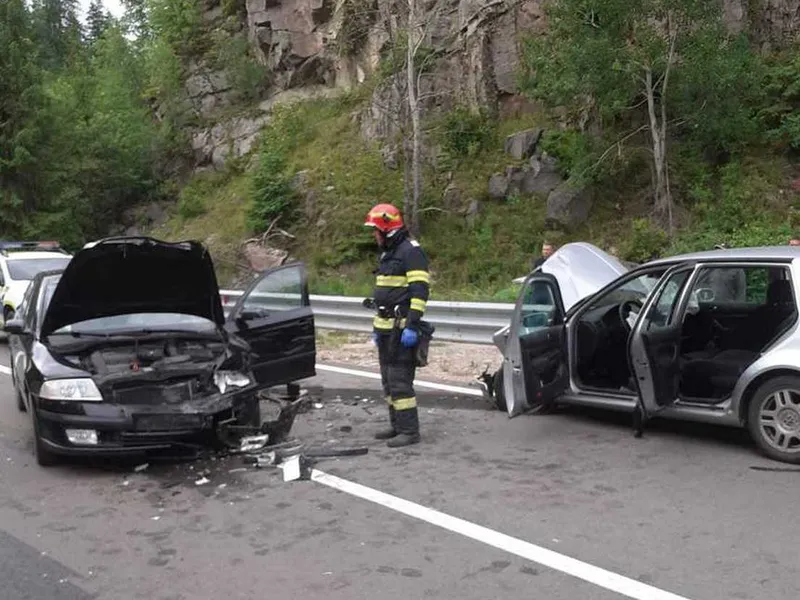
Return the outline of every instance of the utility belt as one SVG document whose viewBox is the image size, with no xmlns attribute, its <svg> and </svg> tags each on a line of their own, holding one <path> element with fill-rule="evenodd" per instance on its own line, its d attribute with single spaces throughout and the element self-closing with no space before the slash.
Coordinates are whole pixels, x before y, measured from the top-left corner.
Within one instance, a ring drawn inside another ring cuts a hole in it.
<svg viewBox="0 0 800 600">
<path fill-rule="evenodd" d="M 407 316 L 408 308 L 398 305 L 390 308 L 383 306 L 378 306 L 372 298 L 363 300 L 363 307 L 376 311 L 376 315 L 373 321 L 374 330 L 383 331 L 391 334 L 391 346 L 393 350 L 400 341 L 400 334 L 407 324 Z M 425 320 L 420 320 L 414 325 L 419 335 L 418 343 L 414 348 L 414 356 L 417 367 L 425 367 L 428 363 L 428 354 L 435 327 Z"/>
</svg>

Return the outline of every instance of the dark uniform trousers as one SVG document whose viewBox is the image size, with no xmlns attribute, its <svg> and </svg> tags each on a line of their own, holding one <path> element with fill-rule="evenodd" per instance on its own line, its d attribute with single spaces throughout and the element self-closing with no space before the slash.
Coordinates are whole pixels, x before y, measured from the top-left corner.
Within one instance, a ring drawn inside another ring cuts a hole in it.
<svg viewBox="0 0 800 600">
<path fill-rule="evenodd" d="M 404 348 L 400 342 L 401 330 L 396 329 L 389 333 L 378 333 L 377 341 L 382 383 L 385 400 L 388 403 L 392 428 L 399 434 L 419 434 L 419 422 L 415 391 L 413 385 L 416 371 L 415 348 Z"/>
</svg>

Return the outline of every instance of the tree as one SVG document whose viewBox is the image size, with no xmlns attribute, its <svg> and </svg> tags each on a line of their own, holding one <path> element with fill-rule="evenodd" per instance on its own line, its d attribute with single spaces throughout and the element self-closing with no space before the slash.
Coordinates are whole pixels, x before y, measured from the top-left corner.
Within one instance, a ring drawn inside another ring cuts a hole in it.
<svg viewBox="0 0 800 600">
<path fill-rule="evenodd" d="M 83 49 L 83 34 L 82 27 L 78 14 L 78 0 L 33 0 L 32 4 L 33 12 L 33 21 L 36 33 L 36 40 L 40 49 L 39 55 L 45 68 L 51 70 L 64 68 L 79 59 Z"/>
<path fill-rule="evenodd" d="M 40 138 L 40 132 L 36 122 L 37 112 L 40 102 L 40 89 L 41 73 L 37 66 L 37 50 L 32 38 L 31 21 L 24 0 L 4 0 L 0 5 L 0 104 L 0 228 L 16 230 L 19 226 L 19 217 L 30 197 L 30 193 L 36 174 L 36 148 Z"/>
<path fill-rule="evenodd" d="M 380 14 L 389 32 L 391 50 L 386 62 L 390 77 L 388 84 L 390 99 L 382 108 L 386 112 L 399 133 L 403 153 L 404 175 L 404 204 L 403 211 L 410 230 L 415 236 L 420 234 L 420 204 L 423 186 L 423 133 L 422 112 L 423 102 L 431 96 L 421 92 L 423 76 L 434 57 L 432 53 L 423 52 L 424 44 L 429 34 L 429 28 L 435 25 L 444 5 L 443 1 L 435 0 L 423 10 L 419 0 L 404 0 L 405 13 L 400 18 L 391 10 L 388 3 L 379 3 Z"/>
<path fill-rule="evenodd" d="M 544 35 L 527 41 L 524 56 L 523 90 L 553 106 L 587 107 L 599 121 L 608 124 L 624 118 L 635 121 L 642 116 L 647 131 L 652 162 L 652 187 L 655 213 L 672 230 L 674 226 L 669 166 L 670 131 L 683 126 L 703 124 L 710 115 L 723 116 L 725 112 L 720 103 L 729 102 L 732 90 L 723 66 L 732 46 L 723 26 L 719 4 L 702 0 L 553 0 L 548 9 L 549 31 Z M 702 103 L 685 102 L 686 98 L 704 96 Z"/>
<path fill-rule="evenodd" d="M 87 13 L 87 24 L 88 28 L 87 35 L 89 43 L 93 44 L 102 38 L 103 34 L 108 26 L 111 19 L 110 15 L 105 11 L 101 0 L 92 0 Z"/>
</svg>

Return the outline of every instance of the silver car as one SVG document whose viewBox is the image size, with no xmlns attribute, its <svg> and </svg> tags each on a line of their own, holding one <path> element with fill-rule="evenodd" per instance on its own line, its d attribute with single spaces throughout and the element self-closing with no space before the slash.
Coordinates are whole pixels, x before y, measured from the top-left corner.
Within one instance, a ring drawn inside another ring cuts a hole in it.
<svg viewBox="0 0 800 600">
<path fill-rule="evenodd" d="M 484 391 L 512 417 L 529 410 L 560 404 L 580 405 L 632 412 L 638 435 L 649 418 L 662 417 L 747 428 L 755 443 L 770 458 L 800 465 L 800 334 L 798 330 L 798 298 L 800 294 L 800 248 L 789 246 L 716 250 L 655 260 L 630 270 L 618 260 L 588 243 L 565 244 L 523 282 L 510 325 L 495 334 L 494 341 L 503 354 L 501 370 L 485 379 Z"/>
</svg>

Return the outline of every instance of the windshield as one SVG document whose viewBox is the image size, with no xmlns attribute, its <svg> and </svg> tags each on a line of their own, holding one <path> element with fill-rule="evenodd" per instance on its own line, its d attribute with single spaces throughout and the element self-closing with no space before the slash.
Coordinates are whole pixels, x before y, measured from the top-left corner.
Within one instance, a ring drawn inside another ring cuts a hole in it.
<svg viewBox="0 0 800 600">
<path fill-rule="evenodd" d="M 60 270 L 65 268 L 71 259 L 70 255 L 62 257 L 57 257 L 30 259 L 10 259 L 6 262 L 11 280 L 23 281 L 32 280 L 39 272 L 54 270 Z"/>
<path fill-rule="evenodd" d="M 217 333 L 217 327 L 214 322 L 197 316 L 177 313 L 131 313 L 133 314 L 117 315 L 92 319 L 73 324 L 56 330 L 53 334 L 69 334 L 74 333 L 97 334 L 114 334 L 142 332 L 142 330 L 153 331 L 185 331 L 191 333 Z M 41 309 L 44 314 L 51 300 L 57 285 L 58 279 L 54 278 L 44 290 Z"/>
</svg>

